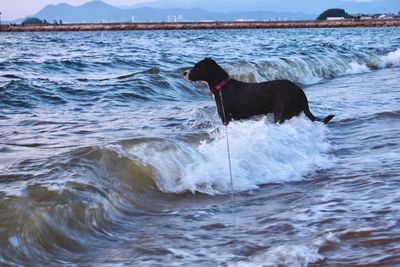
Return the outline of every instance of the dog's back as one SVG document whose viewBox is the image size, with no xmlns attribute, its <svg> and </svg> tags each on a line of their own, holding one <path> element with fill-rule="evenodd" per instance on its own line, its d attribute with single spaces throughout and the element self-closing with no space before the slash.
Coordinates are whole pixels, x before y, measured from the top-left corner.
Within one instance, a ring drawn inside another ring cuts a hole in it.
<svg viewBox="0 0 400 267">
<path fill-rule="evenodd" d="M 257 115 L 270 113 L 274 113 L 275 122 L 282 122 L 302 112 L 307 99 L 302 89 L 295 84 L 287 80 L 277 80 L 259 83 L 248 83 L 232 80 L 224 87 L 224 91 L 222 93 L 224 106 L 226 110 L 230 111 L 226 113 L 233 119 L 245 119 Z"/>
</svg>

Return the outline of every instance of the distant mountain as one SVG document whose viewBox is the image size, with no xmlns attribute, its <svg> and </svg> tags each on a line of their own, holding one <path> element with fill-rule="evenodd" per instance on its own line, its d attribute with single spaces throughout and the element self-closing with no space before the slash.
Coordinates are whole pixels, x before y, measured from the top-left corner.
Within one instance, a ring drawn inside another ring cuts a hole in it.
<svg viewBox="0 0 400 267">
<path fill-rule="evenodd" d="M 178 7 L 172 8 L 156 8 L 152 7 L 120 8 L 112 6 L 101 1 L 91 1 L 79 6 L 72 6 L 68 4 L 48 5 L 33 16 L 41 19 L 45 19 L 49 22 L 62 20 L 65 23 L 84 23 L 107 22 L 132 22 L 133 17 L 136 22 L 159 22 L 168 21 L 168 17 L 180 19 L 182 21 L 192 21 L 209 20 L 232 21 L 240 19 L 247 19 L 262 20 L 278 18 L 297 19 L 315 19 L 316 14 L 309 14 L 297 12 L 281 12 L 259 11 L 239 11 L 225 12 L 225 9 L 218 12 L 207 11 L 200 8 L 182 8 Z"/>
<path fill-rule="evenodd" d="M 223 21 L 234 21 L 240 19 L 246 19 L 263 20 L 279 18 L 282 19 L 314 19 L 321 13 L 329 8 L 343 8 L 349 13 L 359 13 L 400 12 L 400 0 L 371 0 L 372 2 L 362 2 L 351 0 L 330 0 L 318 1 L 318 5 L 315 0 L 239 0 L 210 0 L 206 1 L 190 0 L 158 0 L 134 6 L 130 8 L 126 7 L 116 7 L 105 3 L 99 0 L 94 0 L 79 6 L 72 6 L 68 4 L 48 5 L 33 16 L 41 19 L 45 19 L 49 22 L 62 20 L 65 23 L 85 23 L 108 22 L 130 22 L 134 19 L 135 22 L 161 22 L 170 20 L 176 18 L 182 21 L 218 20 Z M 21 19 L 14 22 L 21 22 Z"/>
<path fill-rule="evenodd" d="M 73 6 L 64 3 L 56 5 L 51 4 L 46 6 L 36 14 L 33 16 L 41 19 L 45 19 L 50 22 L 54 20 L 62 20 L 66 22 L 98 22 L 102 20 L 112 19 L 119 18 L 121 14 L 121 9 L 112 6 L 105 3 L 101 1 L 92 1 L 84 4 L 80 6 Z"/>
<path fill-rule="evenodd" d="M 342 0 L 322 0 L 318 1 L 314 0 L 245 0 L 247 1 L 239 0 L 209 0 L 205 1 L 191 0 L 156 0 L 156 1 L 135 5 L 138 7 L 169 8 L 173 7 L 186 8 L 200 8 L 208 11 L 219 12 L 231 12 L 255 10 L 285 12 L 298 12 L 316 14 L 320 14 L 325 10 L 331 8 L 342 8 L 351 13 L 369 13 L 400 12 L 400 0 L 372 0 L 368 1 Z"/>
</svg>

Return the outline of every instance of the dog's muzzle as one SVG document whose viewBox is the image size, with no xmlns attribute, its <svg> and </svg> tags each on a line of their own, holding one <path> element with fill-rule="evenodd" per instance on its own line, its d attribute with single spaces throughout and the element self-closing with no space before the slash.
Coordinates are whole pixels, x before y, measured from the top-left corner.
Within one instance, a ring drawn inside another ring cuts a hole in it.
<svg viewBox="0 0 400 267">
<path fill-rule="evenodd" d="M 185 70 L 183 74 L 185 79 L 185 80 L 190 81 L 191 81 L 189 78 L 190 70 L 186 70 L 186 72 Z"/>
</svg>

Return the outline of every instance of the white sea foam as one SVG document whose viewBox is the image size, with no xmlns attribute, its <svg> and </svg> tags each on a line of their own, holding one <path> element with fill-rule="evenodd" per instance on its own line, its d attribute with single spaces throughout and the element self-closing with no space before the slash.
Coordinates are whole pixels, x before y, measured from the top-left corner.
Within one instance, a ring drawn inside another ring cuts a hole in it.
<svg viewBox="0 0 400 267">
<path fill-rule="evenodd" d="M 395 51 L 391 52 L 390 52 L 386 55 L 380 57 L 380 60 L 383 65 L 381 65 L 382 68 L 387 67 L 399 67 L 400 65 L 400 48 Z"/>
<path fill-rule="evenodd" d="M 270 248 L 264 252 L 259 253 L 255 256 L 251 257 L 247 260 L 241 261 L 234 265 L 242 267 L 269 266 L 279 266 L 302 267 L 309 266 L 309 264 L 318 262 L 323 260 L 324 258 L 319 252 L 321 247 L 328 243 L 335 243 L 340 242 L 335 235 L 331 233 L 328 233 L 324 235 L 313 240 L 309 243 L 303 244 L 286 244 Z"/>
<path fill-rule="evenodd" d="M 255 256 L 248 261 L 244 261 L 237 264 L 237 266 L 245 267 L 268 266 L 281 266 L 300 267 L 307 266 L 311 263 L 314 263 L 318 261 L 323 260 L 323 258 L 318 252 L 318 248 L 310 246 L 304 245 L 282 245 L 280 246 L 271 248 L 264 253 L 261 253 Z"/>
<path fill-rule="evenodd" d="M 351 62 L 349 65 L 349 67 L 345 72 L 344 74 L 348 75 L 355 74 L 366 73 L 371 71 L 371 70 L 366 64 L 362 63 L 362 64 L 355 62 Z"/>
<path fill-rule="evenodd" d="M 255 189 L 263 184 L 288 182 L 302 180 L 307 175 L 330 164 L 330 160 L 327 153 L 330 147 L 325 138 L 326 126 L 320 123 L 313 123 L 304 117 L 296 118 L 280 125 L 269 122 L 265 116 L 260 119 L 229 123 L 228 127 L 231 150 L 234 187 L 235 191 L 241 191 Z M 212 194 L 224 194 L 229 192 L 230 185 L 225 134 L 224 128 L 218 127 L 210 131 L 211 141 L 203 141 L 200 145 L 196 145 L 182 142 L 168 141 L 163 140 L 143 143 L 132 147 L 128 149 L 129 157 L 151 168 L 159 189 L 166 192 L 183 192 L 188 191 Z"/>
</svg>

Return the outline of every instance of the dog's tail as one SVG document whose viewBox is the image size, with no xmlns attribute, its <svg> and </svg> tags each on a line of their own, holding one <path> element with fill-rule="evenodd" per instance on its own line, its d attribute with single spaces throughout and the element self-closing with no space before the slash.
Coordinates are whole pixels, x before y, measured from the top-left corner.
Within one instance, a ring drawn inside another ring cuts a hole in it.
<svg viewBox="0 0 400 267">
<path fill-rule="evenodd" d="M 329 122 L 334 116 L 335 115 L 330 115 L 322 119 L 314 116 L 309 109 L 308 103 L 306 101 L 303 109 L 304 114 L 312 121 L 317 121 L 325 123 L 325 124 Z"/>
</svg>

